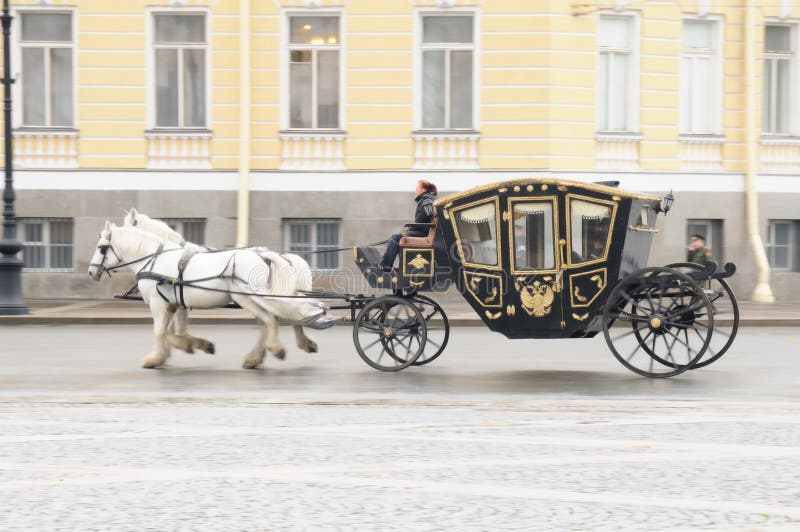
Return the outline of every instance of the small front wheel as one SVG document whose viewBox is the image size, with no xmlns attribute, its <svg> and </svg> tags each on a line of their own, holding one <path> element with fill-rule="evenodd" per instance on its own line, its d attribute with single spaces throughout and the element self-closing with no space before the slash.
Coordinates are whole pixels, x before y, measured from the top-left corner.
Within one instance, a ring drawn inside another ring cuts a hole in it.
<svg viewBox="0 0 800 532">
<path fill-rule="evenodd" d="M 353 337 L 355 346 L 360 357 L 370 366 L 381 371 L 399 371 L 415 363 L 424 351 L 427 338 L 427 328 L 425 318 L 411 300 L 396 296 L 383 296 L 368 303 L 359 314 L 353 326 Z"/>
</svg>

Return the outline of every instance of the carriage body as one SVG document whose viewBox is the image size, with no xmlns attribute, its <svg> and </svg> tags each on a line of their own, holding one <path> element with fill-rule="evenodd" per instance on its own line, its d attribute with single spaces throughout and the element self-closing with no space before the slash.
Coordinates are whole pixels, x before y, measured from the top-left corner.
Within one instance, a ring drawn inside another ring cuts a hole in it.
<svg viewBox="0 0 800 532">
<path fill-rule="evenodd" d="M 454 285 L 489 329 L 513 339 L 536 338 L 590 338 L 601 332 L 615 357 L 630 370 L 648 377 L 668 377 L 712 363 L 729 349 L 738 330 L 739 312 L 735 296 L 724 278 L 734 275 L 736 265 L 726 264 L 720 271 L 714 262 L 705 265 L 682 263 L 659 267 L 647 267 L 658 214 L 668 212 L 673 198 L 619 190 L 614 183 L 588 183 L 549 178 L 532 178 L 498 182 L 440 198 L 435 203 L 435 220 L 427 236 L 401 239 L 400 266 L 390 273 L 379 269 L 380 253 L 372 246 L 354 247 L 354 258 L 372 287 L 391 290 L 394 295 L 377 297 L 366 304 L 354 323 L 354 340 L 360 356 L 376 369 L 393 371 L 430 362 L 441 354 L 450 334 L 445 313 L 436 302 L 418 292 L 440 291 Z M 428 339 L 436 321 L 443 323 L 441 339 L 432 342 Z M 726 327 L 713 337 L 715 322 Z M 376 350 L 374 358 L 368 352 L 369 348 Z"/>
<path fill-rule="evenodd" d="M 436 204 L 443 247 L 450 250 L 450 279 L 488 327 L 511 338 L 548 338 L 591 337 L 603 329 L 600 317 L 609 292 L 619 279 L 646 266 L 661 198 L 627 192 L 610 186 L 544 178 L 534 178 L 496 183 L 439 199 Z"/>
</svg>

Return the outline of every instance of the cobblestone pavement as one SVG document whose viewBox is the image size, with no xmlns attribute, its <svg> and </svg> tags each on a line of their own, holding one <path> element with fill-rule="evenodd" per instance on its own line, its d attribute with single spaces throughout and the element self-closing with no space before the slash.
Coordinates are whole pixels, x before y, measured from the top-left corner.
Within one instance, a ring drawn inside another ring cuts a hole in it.
<svg viewBox="0 0 800 532">
<path fill-rule="evenodd" d="M 523 404 L 489 400 L 481 403 L 287 404 L 142 403 L 114 404 L 1 404 L 0 469 L 0 528 L 5 530 L 58 529 L 87 530 L 291 529 L 322 530 L 511 530 L 635 530 L 800 527 L 800 417 L 797 407 L 778 404 L 749 405 L 733 403 L 666 405 L 639 401 L 536 401 Z"/>
<path fill-rule="evenodd" d="M 113 329 L 121 343 L 110 357 L 110 329 L 28 327 L 0 332 L 11 349 L 0 353 L 0 530 L 521 530 L 800 530 L 800 403 L 795 385 L 795 331 L 742 331 L 741 349 L 726 362 L 677 379 L 653 381 L 629 375 L 611 361 L 597 362 L 599 343 L 576 343 L 576 353 L 554 351 L 532 360 L 528 349 L 556 344 L 509 342 L 476 329 L 454 331 L 453 351 L 434 366 L 393 376 L 364 369 L 352 354 L 343 359 L 347 337 L 341 331 L 319 336 L 328 353 L 314 356 L 291 352 L 289 362 L 268 361 L 268 369 L 255 373 L 235 369 L 242 348 L 254 339 L 235 328 L 211 329 L 225 349 L 217 358 L 175 357 L 169 370 L 136 370 L 136 356 L 148 342 L 147 328 Z M 504 355 L 486 363 L 486 354 Z"/>
</svg>

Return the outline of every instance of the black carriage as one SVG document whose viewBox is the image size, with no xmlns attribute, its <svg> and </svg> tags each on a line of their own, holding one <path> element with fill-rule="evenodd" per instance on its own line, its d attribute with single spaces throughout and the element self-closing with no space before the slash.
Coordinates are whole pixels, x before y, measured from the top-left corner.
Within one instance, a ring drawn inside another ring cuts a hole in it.
<svg viewBox="0 0 800 532">
<path fill-rule="evenodd" d="M 632 371 L 650 377 L 667 377 L 714 362 L 728 349 L 737 333 L 739 315 L 735 296 L 725 280 L 736 271 L 732 263 L 719 270 L 716 264 L 677 263 L 664 267 L 646 267 L 658 214 L 668 212 L 672 199 L 618 190 L 615 183 L 585 183 L 545 178 L 533 178 L 491 184 L 439 199 L 433 224 L 414 227 L 428 232 L 426 237 L 404 237 L 401 241 L 400 265 L 393 272 L 384 272 L 379 268 L 380 252 L 373 246 L 354 247 L 354 259 L 372 288 L 389 290 L 390 295 L 359 300 L 353 333 L 358 354 L 375 369 L 394 371 L 431 362 L 443 352 L 449 337 L 449 320 L 440 305 L 420 292 L 442 291 L 453 284 L 490 329 L 511 338 L 590 338 L 602 332 L 614 356 Z"/>
</svg>

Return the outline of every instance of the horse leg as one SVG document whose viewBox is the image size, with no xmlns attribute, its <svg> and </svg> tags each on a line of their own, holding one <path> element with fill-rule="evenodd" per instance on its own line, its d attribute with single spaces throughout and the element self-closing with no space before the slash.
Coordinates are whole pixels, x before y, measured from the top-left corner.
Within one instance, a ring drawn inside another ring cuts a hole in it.
<svg viewBox="0 0 800 532">
<path fill-rule="evenodd" d="M 297 344 L 298 347 L 304 351 L 310 353 L 314 353 L 318 352 L 318 346 L 313 338 L 305 334 L 303 327 L 299 325 L 295 325 L 294 328 Z"/>
<path fill-rule="evenodd" d="M 206 339 L 193 336 L 187 333 L 188 323 L 188 309 L 177 309 L 172 321 L 173 331 L 168 337 L 169 344 L 190 354 L 194 353 L 194 347 L 210 354 L 215 354 L 215 347 L 213 343 Z"/>
<path fill-rule="evenodd" d="M 271 315 L 256 302 L 252 300 L 249 296 L 239 295 L 232 295 L 231 298 L 243 308 L 248 310 L 262 323 L 262 330 L 258 341 L 255 346 L 247 355 L 243 363 L 243 367 L 247 369 L 252 369 L 261 365 L 266 354 L 267 348 L 269 346 L 274 355 L 279 358 L 278 354 L 281 350 L 285 357 L 285 351 L 278 341 L 276 346 L 275 330 L 277 327 L 277 321 L 275 317 Z"/>
<path fill-rule="evenodd" d="M 144 368 L 155 368 L 163 365 L 166 361 L 170 354 L 170 346 L 167 339 L 170 322 L 175 311 L 168 304 L 158 297 L 153 297 L 150 301 L 150 307 L 153 318 L 154 326 L 154 347 L 152 352 L 145 357 L 142 364 Z"/>
</svg>

